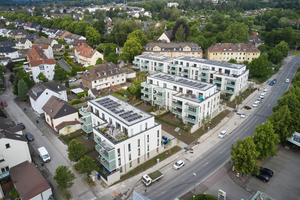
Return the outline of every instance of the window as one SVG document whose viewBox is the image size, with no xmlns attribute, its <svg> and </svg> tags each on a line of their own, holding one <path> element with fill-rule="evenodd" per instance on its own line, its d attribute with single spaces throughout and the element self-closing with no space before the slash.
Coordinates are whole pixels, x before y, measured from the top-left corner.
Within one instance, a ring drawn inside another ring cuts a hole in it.
<svg viewBox="0 0 300 200">
<path fill-rule="evenodd" d="M 149 142 L 149 135 L 147 135 L 147 142 Z"/>
<path fill-rule="evenodd" d="M 4 173 L 9 171 L 9 167 L 7 166 L 2 168 L 1 167 L 1 172 Z"/>
<path fill-rule="evenodd" d="M 150 155 L 148 151 L 147 156 L 147 158 L 151 157 L 148 155 Z"/>
<path fill-rule="evenodd" d="M 138 147 L 140 147 L 140 139 L 138 139 Z"/>
<path fill-rule="evenodd" d="M 147 151 L 149 151 L 149 144 L 147 144 Z"/>
<path fill-rule="evenodd" d="M 128 150 L 130 153 L 131 149 L 131 146 L 129 142 L 128 146 Z"/>
<path fill-rule="evenodd" d="M 121 165 L 121 158 L 118 158 L 118 161 L 120 167 Z"/>
<path fill-rule="evenodd" d="M 131 153 L 129 153 L 129 161 L 131 161 Z"/>
<path fill-rule="evenodd" d="M 132 166 L 132 162 L 130 162 L 129 165 L 130 169 Z"/>
<path fill-rule="evenodd" d="M 10 148 L 10 144 L 8 143 L 4 146 L 6 146 L 6 149 Z"/>
<path fill-rule="evenodd" d="M 145 130 L 147 130 L 147 123 L 145 123 Z"/>
<path fill-rule="evenodd" d="M 159 146 L 159 137 L 157 140 L 157 146 Z"/>
<path fill-rule="evenodd" d="M 117 149 L 118 157 L 120 157 L 120 148 Z"/>
<path fill-rule="evenodd" d="M 138 148 L 138 156 L 140 156 L 140 148 Z"/>
<path fill-rule="evenodd" d="M 175 86 L 173 86 L 173 90 L 176 91 L 177 89 L 177 87 Z"/>
<path fill-rule="evenodd" d="M 159 130 L 157 130 L 157 138 L 159 138 Z"/>
<path fill-rule="evenodd" d="M 163 86 L 163 88 L 166 88 L 166 83 L 164 83 Z"/>
</svg>

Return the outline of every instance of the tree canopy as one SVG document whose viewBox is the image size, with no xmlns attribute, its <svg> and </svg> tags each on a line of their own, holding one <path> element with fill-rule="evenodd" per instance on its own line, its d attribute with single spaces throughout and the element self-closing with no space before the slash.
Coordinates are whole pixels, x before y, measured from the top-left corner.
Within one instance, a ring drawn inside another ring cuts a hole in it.
<svg viewBox="0 0 300 200">
<path fill-rule="evenodd" d="M 85 154 L 85 147 L 81 142 L 77 142 L 74 138 L 69 144 L 67 151 L 68 151 L 68 158 L 71 160 L 69 161 L 78 162 Z"/>
<path fill-rule="evenodd" d="M 55 174 L 53 178 L 57 183 L 58 184 L 57 188 L 60 190 L 64 191 L 65 190 L 68 188 L 72 187 L 73 183 L 74 184 L 73 180 L 76 178 L 74 174 L 75 173 L 72 173 L 70 169 L 69 169 L 65 166 L 60 166 L 56 168 L 56 170 Z"/>
</svg>

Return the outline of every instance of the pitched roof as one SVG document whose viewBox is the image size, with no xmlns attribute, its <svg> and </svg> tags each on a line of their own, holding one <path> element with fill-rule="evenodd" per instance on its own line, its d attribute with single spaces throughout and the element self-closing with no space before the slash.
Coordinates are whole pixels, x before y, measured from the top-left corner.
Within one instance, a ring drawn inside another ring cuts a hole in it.
<svg viewBox="0 0 300 200">
<path fill-rule="evenodd" d="M 17 39 L 16 42 L 18 43 L 25 44 L 28 39 L 29 38 L 19 38 L 21 39 Z"/>
<path fill-rule="evenodd" d="M 78 112 L 78 110 L 67 102 L 57 97 L 53 96 L 52 96 L 43 107 L 42 109 L 52 118 L 54 119 L 69 115 Z"/>
<path fill-rule="evenodd" d="M 73 46 L 78 46 L 78 47 L 85 43 L 87 43 L 87 40 L 82 40 L 74 39 L 73 44 Z"/>
<path fill-rule="evenodd" d="M 59 124 L 55 127 L 58 131 L 59 130 L 63 128 L 68 125 L 72 125 L 79 124 L 81 123 L 78 121 L 65 121 Z"/>
<path fill-rule="evenodd" d="M 1 41 L 0 43 L 0 47 L 14 47 L 15 46 L 13 42 L 10 40 L 4 40 L 6 41 Z"/>
<path fill-rule="evenodd" d="M 38 39 L 41 37 L 36 33 L 32 33 L 34 34 L 27 34 L 27 38 L 30 40 Z"/>
<path fill-rule="evenodd" d="M 22 163 L 11 168 L 9 172 L 11 177 L 18 192 L 21 198 L 21 199 L 26 200 L 32 199 L 34 197 L 49 189 L 50 187 L 49 185 L 42 175 L 36 167 L 34 163 L 28 163 L 28 161 L 26 161 Z"/>
<path fill-rule="evenodd" d="M 36 39 L 33 44 L 51 44 L 52 43 L 54 39 L 50 39 L 38 38 L 40 39 Z"/>
<path fill-rule="evenodd" d="M 63 44 L 55 44 L 54 43 L 53 48 L 62 48 Z"/>
<path fill-rule="evenodd" d="M 10 53 L 18 51 L 19 50 L 9 47 L 0 47 L 0 52 L 3 53 Z"/>
<path fill-rule="evenodd" d="M 82 36 L 76 34 L 70 33 L 71 34 L 67 34 L 64 38 L 73 39 L 78 39 Z"/>
<path fill-rule="evenodd" d="M 163 49 L 161 50 L 164 51 L 183 51 L 183 48 L 187 46 L 191 48 L 191 51 L 195 51 L 200 52 L 198 51 L 202 52 L 202 50 L 200 46 L 195 42 L 172 42 L 168 43 L 164 42 L 148 42 L 144 48 L 143 51 L 153 51 L 153 48 L 157 46 Z"/>
<path fill-rule="evenodd" d="M 67 90 L 67 88 L 59 83 L 54 81 L 49 81 L 51 82 L 41 83 L 37 83 L 31 88 L 30 89 L 27 94 L 29 96 L 33 99 L 35 100 L 42 94 L 44 90 L 48 89 L 53 91 L 57 93 L 61 91 Z"/>
<path fill-rule="evenodd" d="M 250 35 L 249 38 L 249 42 L 258 43 L 264 43 L 264 41 L 260 39 L 258 35 Z"/>
<path fill-rule="evenodd" d="M 167 37 L 171 40 L 173 36 L 172 30 L 171 30 L 164 32 Z"/>
<path fill-rule="evenodd" d="M 14 134 L 16 133 L 10 131 L 14 131 L 21 131 L 21 129 L 12 130 L 8 131 L 10 130 L 5 129 L 1 129 L 0 132 L 0 139 L 5 138 L 13 140 L 24 141 L 22 142 L 27 142 L 27 140 L 26 140 L 24 135 Z"/>
<path fill-rule="evenodd" d="M 21 29 L 16 29 L 18 30 L 13 30 L 11 33 L 11 34 L 16 36 L 17 35 L 26 35 L 30 34 L 26 31 Z"/>
<path fill-rule="evenodd" d="M 100 95 L 99 91 L 95 88 L 94 88 L 90 90 L 92 91 L 90 92 L 92 92 L 94 96 L 100 96 Z"/>
<path fill-rule="evenodd" d="M 39 66 L 41 64 L 56 64 L 56 62 L 54 58 L 47 58 L 47 57 L 44 53 L 43 49 L 48 49 L 49 45 L 33 45 L 31 50 L 27 52 L 28 62 L 29 62 L 31 67 Z"/>
<path fill-rule="evenodd" d="M 255 52 L 259 53 L 260 52 L 255 46 L 253 43 L 213 43 L 208 49 L 209 52 Z"/>
<path fill-rule="evenodd" d="M 116 64 L 109 62 L 111 63 L 106 63 L 98 65 L 96 65 L 90 69 L 86 72 L 85 73 L 82 77 L 82 79 L 84 79 L 88 81 L 91 81 L 104 78 L 105 77 L 114 76 L 119 74 L 126 73 L 124 70 L 122 70 L 115 65 Z"/>
<path fill-rule="evenodd" d="M 76 52 L 78 52 L 80 56 L 82 56 L 88 58 L 92 58 L 93 56 L 97 51 L 98 50 L 94 50 L 89 46 L 87 46 L 89 45 L 85 43 L 83 44 L 77 48 L 76 47 Z"/>
</svg>

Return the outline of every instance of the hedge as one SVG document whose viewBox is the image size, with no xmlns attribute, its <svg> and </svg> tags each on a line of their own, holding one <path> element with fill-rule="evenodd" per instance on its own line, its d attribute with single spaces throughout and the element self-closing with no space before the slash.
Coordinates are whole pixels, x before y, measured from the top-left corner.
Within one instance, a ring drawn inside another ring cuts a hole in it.
<svg viewBox="0 0 300 200">
<path fill-rule="evenodd" d="M 69 104 L 73 105 L 85 102 L 85 100 L 76 99 L 78 100 L 69 101 Z"/>
</svg>

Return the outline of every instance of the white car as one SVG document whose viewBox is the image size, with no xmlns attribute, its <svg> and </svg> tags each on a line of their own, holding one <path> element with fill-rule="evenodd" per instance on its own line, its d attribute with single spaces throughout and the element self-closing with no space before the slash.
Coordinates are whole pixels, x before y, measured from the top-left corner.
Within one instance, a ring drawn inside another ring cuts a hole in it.
<svg viewBox="0 0 300 200">
<path fill-rule="evenodd" d="M 288 79 L 286 79 L 285 82 L 288 83 L 291 81 Z"/>
<path fill-rule="evenodd" d="M 265 93 L 269 90 L 265 88 L 263 91 Z"/>
<path fill-rule="evenodd" d="M 184 161 L 180 160 L 178 161 L 173 165 L 173 169 L 177 170 L 184 166 L 185 165 Z"/>
<path fill-rule="evenodd" d="M 252 106 L 255 107 L 257 107 L 259 103 L 258 101 L 255 101 Z"/>
<path fill-rule="evenodd" d="M 262 93 L 259 98 L 263 99 L 265 96 L 265 95 L 266 94 Z"/>
<path fill-rule="evenodd" d="M 220 132 L 218 137 L 222 139 L 223 138 L 227 135 L 227 132 L 225 131 L 221 131 L 223 132 Z"/>
<path fill-rule="evenodd" d="M 263 99 L 259 98 L 255 101 L 261 102 L 261 100 Z"/>
<path fill-rule="evenodd" d="M 246 117 L 246 113 L 242 113 L 241 116 L 241 118 L 245 118 Z"/>
<path fill-rule="evenodd" d="M 71 82 L 75 82 L 76 80 L 76 78 L 72 78 L 68 81 Z"/>
</svg>

